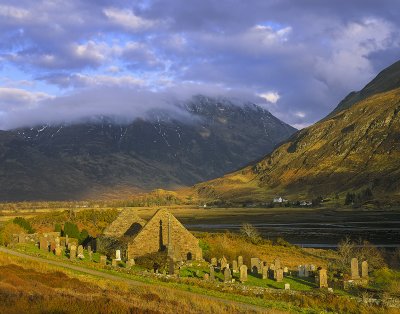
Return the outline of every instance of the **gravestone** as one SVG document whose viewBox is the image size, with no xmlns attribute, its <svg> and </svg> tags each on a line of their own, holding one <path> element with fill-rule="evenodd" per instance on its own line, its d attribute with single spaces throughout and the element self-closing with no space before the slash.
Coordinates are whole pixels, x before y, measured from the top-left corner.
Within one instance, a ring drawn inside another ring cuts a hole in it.
<svg viewBox="0 0 400 314">
<path fill-rule="evenodd" d="M 212 259 L 211 257 L 211 265 L 216 267 L 217 265 L 218 267 L 217 258 L 213 257 Z"/>
<path fill-rule="evenodd" d="M 356 258 L 352 258 L 351 261 L 351 279 L 358 279 L 360 278 L 359 273 L 358 259 Z"/>
<path fill-rule="evenodd" d="M 117 262 L 119 262 L 115 259 L 112 259 L 112 266 L 115 267 L 117 266 Z"/>
<path fill-rule="evenodd" d="M 285 283 L 284 288 L 284 290 L 290 290 L 290 284 L 289 283 Z"/>
<path fill-rule="evenodd" d="M 259 258 L 251 258 L 251 272 L 254 274 L 258 274 L 260 270 L 260 263 Z"/>
<path fill-rule="evenodd" d="M 25 234 L 18 234 L 18 243 L 25 243 Z"/>
<path fill-rule="evenodd" d="M 76 249 L 77 249 L 75 244 L 72 244 L 70 247 L 70 253 L 69 251 L 70 259 L 75 259 L 76 257 Z"/>
<path fill-rule="evenodd" d="M 270 264 L 269 269 L 273 271 L 277 270 L 276 269 L 275 264 L 271 263 L 273 264 Z"/>
<path fill-rule="evenodd" d="M 316 270 L 316 266 L 312 264 L 310 266 L 310 271 L 314 271 L 313 272 Z"/>
<path fill-rule="evenodd" d="M 207 273 L 205 273 L 203 277 L 204 280 L 209 281 L 210 277 L 209 279 L 209 274 Z"/>
<path fill-rule="evenodd" d="M 225 267 L 224 272 L 224 280 L 225 284 L 227 282 L 231 282 L 232 277 L 231 272 L 229 268 L 230 267 Z"/>
<path fill-rule="evenodd" d="M 79 245 L 78 247 L 77 256 L 78 258 L 83 259 L 84 259 L 84 250 L 82 245 Z"/>
<path fill-rule="evenodd" d="M 175 258 L 171 257 L 169 257 L 168 260 L 168 271 L 169 275 L 174 275 L 175 273 L 175 262 L 176 262 Z"/>
<path fill-rule="evenodd" d="M 57 256 L 61 256 L 62 254 L 62 250 L 60 246 L 57 246 L 55 249 L 55 255 Z"/>
<path fill-rule="evenodd" d="M 89 258 L 89 260 L 92 261 L 93 259 L 93 252 L 91 251 L 88 252 Z"/>
<path fill-rule="evenodd" d="M 304 275 L 305 277 L 309 277 L 309 265 L 306 264 L 304 267 Z"/>
<path fill-rule="evenodd" d="M 227 267 L 227 258 L 226 260 L 225 256 L 223 256 L 220 261 L 220 268 L 223 269 Z"/>
<path fill-rule="evenodd" d="M 303 265 L 299 265 L 298 268 L 298 277 L 304 277 L 305 275 L 305 267 Z"/>
<path fill-rule="evenodd" d="M 281 263 L 279 258 L 277 258 L 274 260 L 275 268 L 276 269 L 280 269 L 281 267 Z"/>
<path fill-rule="evenodd" d="M 92 252 L 92 248 L 91 245 L 88 245 L 87 248 L 88 253 Z"/>
<path fill-rule="evenodd" d="M 289 272 L 288 267 L 284 267 L 283 270 L 284 274 L 288 274 Z"/>
<path fill-rule="evenodd" d="M 280 268 L 276 270 L 275 273 L 275 280 L 278 282 L 282 282 L 283 278 L 283 269 Z"/>
<path fill-rule="evenodd" d="M 48 243 L 46 238 L 42 237 L 40 239 L 40 243 L 39 245 L 41 250 L 48 252 Z"/>
<path fill-rule="evenodd" d="M 105 265 L 107 264 L 107 257 L 105 255 L 101 255 L 100 258 L 100 264 Z"/>
<path fill-rule="evenodd" d="M 320 269 L 318 272 L 318 276 L 316 277 L 318 280 L 318 284 L 319 288 L 328 288 L 328 284 L 327 271 L 326 269 Z"/>
<path fill-rule="evenodd" d="M 262 266 L 262 279 L 267 279 L 268 277 L 268 266 Z"/>
<path fill-rule="evenodd" d="M 363 261 L 361 265 L 361 273 L 362 278 L 368 278 L 369 274 L 368 274 L 369 272 L 368 267 L 368 263 L 367 261 Z"/>
<path fill-rule="evenodd" d="M 126 267 L 129 268 L 133 267 L 135 264 L 135 260 L 132 258 L 130 259 L 126 262 Z"/>
<path fill-rule="evenodd" d="M 210 280 L 214 281 L 215 279 L 215 275 L 214 266 L 212 265 L 211 264 L 209 268 L 210 272 Z"/>
<path fill-rule="evenodd" d="M 243 257 L 242 256 L 238 256 L 238 266 L 239 270 L 240 268 L 243 264 Z"/>
<path fill-rule="evenodd" d="M 238 264 L 236 260 L 233 260 L 232 265 L 232 271 L 235 273 L 239 272 L 238 271 Z"/>
<path fill-rule="evenodd" d="M 114 258 L 118 261 L 121 261 L 121 251 L 120 250 L 116 250 L 116 258 Z"/>
<path fill-rule="evenodd" d="M 241 265 L 240 268 L 240 281 L 243 282 L 247 281 L 247 276 L 248 276 L 247 272 L 248 270 L 246 265 Z"/>
<path fill-rule="evenodd" d="M 60 241 L 61 243 L 60 238 L 61 237 L 56 237 L 54 241 L 56 245 L 56 246 L 60 246 Z"/>
</svg>

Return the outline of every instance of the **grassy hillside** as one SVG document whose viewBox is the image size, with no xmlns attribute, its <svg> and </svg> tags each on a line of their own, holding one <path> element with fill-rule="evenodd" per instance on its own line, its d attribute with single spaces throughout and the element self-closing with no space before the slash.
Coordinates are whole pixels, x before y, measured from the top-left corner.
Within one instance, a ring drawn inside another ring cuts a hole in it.
<svg viewBox="0 0 400 314">
<path fill-rule="evenodd" d="M 271 200 L 272 196 L 282 194 L 299 198 L 315 197 L 319 195 L 326 195 L 370 187 L 376 195 L 390 195 L 395 198 L 400 196 L 400 88 L 392 90 L 371 96 L 309 127 L 298 132 L 287 141 L 259 162 L 241 170 L 211 181 L 196 185 L 194 189 L 200 197 L 208 199 L 222 199 L 238 201 L 256 201 Z"/>
</svg>

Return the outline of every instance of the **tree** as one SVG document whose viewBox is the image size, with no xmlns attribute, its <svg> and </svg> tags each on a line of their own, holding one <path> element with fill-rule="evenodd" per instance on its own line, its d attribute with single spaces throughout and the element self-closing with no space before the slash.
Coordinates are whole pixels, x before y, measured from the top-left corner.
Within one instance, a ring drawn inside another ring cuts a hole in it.
<svg viewBox="0 0 400 314">
<path fill-rule="evenodd" d="M 20 226 L 21 227 L 26 230 L 29 234 L 33 234 L 35 231 L 32 227 L 29 221 L 22 217 L 16 217 L 15 219 L 14 217 L 13 223 Z"/>
<path fill-rule="evenodd" d="M 260 242 L 261 240 L 261 236 L 258 230 L 252 225 L 248 223 L 244 223 L 241 228 L 240 231 L 241 234 L 245 237 L 249 239 L 252 243 L 256 244 Z"/>
<path fill-rule="evenodd" d="M 338 244 L 338 257 L 337 263 L 339 270 L 345 272 L 349 271 L 351 258 L 354 257 L 355 251 L 355 247 L 354 243 L 349 239 L 351 238 L 346 237 L 346 239 L 345 239 Z"/>
<path fill-rule="evenodd" d="M 65 222 L 64 226 L 64 230 L 63 234 L 73 238 L 79 239 L 80 238 L 80 234 L 79 229 L 77 225 L 71 222 Z"/>
</svg>

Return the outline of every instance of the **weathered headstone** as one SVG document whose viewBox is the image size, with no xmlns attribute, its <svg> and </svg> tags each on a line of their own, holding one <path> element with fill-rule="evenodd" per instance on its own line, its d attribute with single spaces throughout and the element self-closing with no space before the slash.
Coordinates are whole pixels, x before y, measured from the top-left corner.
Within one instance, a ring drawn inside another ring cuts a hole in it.
<svg viewBox="0 0 400 314">
<path fill-rule="evenodd" d="M 238 264 L 236 260 L 233 260 L 232 265 L 232 271 L 235 273 L 239 272 L 238 271 Z"/>
<path fill-rule="evenodd" d="M 268 277 L 268 266 L 262 266 L 262 279 L 267 279 Z"/>
<path fill-rule="evenodd" d="M 88 253 L 92 252 L 92 248 L 91 245 L 88 245 L 87 248 Z"/>
<path fill-rule="evenodd" d="M 276 269 L 276 267 L 274 263 L 271 263 L 269 267 L 270 270 L 275 271 Z"/>
<path fill-rule="evenodd" d="M 220 261 L 220 268 L 222 269 L 226 268 L 227 264 L 227 258 L 226 260 L 225 256 L 223 256 Z"/>
<path fill-rule="evenodd" d="M 213 257 L 212 259 L 211 257 L 211 265 L 216 267 L 218 265 L 217 258 Z"/>
<path fill-rule="evenodd" d="M 275 273 L 275 279 L 277 282 L 281 282 L 283 279 L 283 269 L 280 268 L 276 270 Z"/>
<path fill-rule="evenodd" d="M 93 252 L 91 251 L 88 252 L 89 258 L 89 260 L 92 261 L 93 259 Z"/>
<path fill-rule="evenodd" d="M 61 243 L 60 238 L 61 237 L 56 237 L 54 241 L 55 241 L 56 246 L 60 246 L 60 241 Z"/>
<path fill-rule="evenodd" d="M 203 277 L 204 280 L 209 281 L 210 277 L 209 279 L 209 274 L 207 273 L 205 273 Z"/>
<path fill-rule="evenodd" d="M 69 240 L 68 233 L 65 238 L 65 247 L 66 245 L 69 249 Z"/>
<path fill-rule="evenodd" d="M 248 276 L 247 272 L 248 270 L 246 265 L 241 265 L 240 268 L 240 281 L 243 282 L 247 281 L 247 276 Z"/>
<path fill-rule="evenodd" d="M 369 272 L 368 267 L 368 263 L 367 261 L 363 261 L 361 265 L 362 274 L 362 278 L 368 278 L 369 274 L 368 274 Z"/>
<path fill-rule="evenodd" d="M 274 260 L 275 268 L 276 269 L 280 269 L 281 267 L 281 263 L 279 258 L 277 258 Z"/>
<path fill-rule="evenodd" d="M 129 268 L 133 267 L 135 264 L 135 260 L 132 258 L 130 259 L 126 262 L 126 267 Z"/>
<path fill-rule="evenodd" d="M 254 274 L 258 274 L 260 271 L 260 263 L 259 258 L 251 258 L 250 263 L 251 261 L 251 272 Z"/>
<path fill-rule="evenodd" d="M 214 266 L 212 265 L 211 264 L 209 269 L 210 271 L 210 280 L 214 281 L 215 279 L 215 275 Z"/>
<path fill-rule="evenodd" d="M 115 267 L 117 266 L 118 261 L 116 259 L 112 259 L 112 266 Z"/>
<path fill-rule="evenodd" d="M 285 283 L 284 288 L 284 290 L 290 290 L 290 284 L 289 283 Z"/>
<path fill-rule="evenodd" d="M 225 267 L 224 272 L 224 282 L 231 282 L 232 277 L 231 272 L 229 268 L 230 267 Z"/>
<path fill-rule="evenodd" d="M 78 247 L 77 256 L 78 258 L 83 259 L 84 259 L 84 250 L 82 245 L 79 245 Z"/>
<path fill-rule="evenodd" d="M 105 265 L 107 264 L 107 257 L 105 255 L 101 255 L 100 258 L 100 264 Z"/>
<path fill-rule="evenodd" d="M 175 262 L 176 262 L 175 258 L 171 257 L 169 257 L 168 260 L 168 271 L 169 275 L 174 275 L 175 273 Z"/>
<path fill-rule="evenodd" d="M 313 272 L 316 270 L 316 266 L 312 264 L 310 266 L 310 271 L 314 271 Z"/>
<path fill-rule="evenodd" d="M 57 256 L 61 256 L 62 254 L 62 250 L 60 246 L 57 246 L 55 249 L 55 255 Z"/>
<path fill-rule="evenodd" d="M 116 250 L 116 258 L 114 258 L 118 261 L 121 261 L 121 251 L 120 250 Z"/>
<path fill-rule="evenodd" d="M 42 237 L 40 239 L 40 243 L 39 245 L 41 250 L 48 252 L 48 242 L 46 238 Z"/>
<path fill-rule="evenodd" d="M 243 256 L 238 256 L 238 266 L 239 270 L 240 268 L 243 264 Z"/>
<path fill-rule="evenodd" d="M 303 265 L 299 265 L 298 268 L 298 277 L 304 277 L 305 275 L 305 267 Z"/>
<path fill-rule="evenodd" d="M 309 277 L 309 265 L 306 264 L 304 267 L 304 275 L 305 277 Z"/>
<path fill-rule="evenodd" d="M 289 272 L 288 267 L 284 267 L 283 270 L 284 274 L 288 274 Z"/>
<path fill-rule="evenodd" d="M 320 269 L 318 272 L 318 276 L 315 278 L 319 281 L 317 282 L 319 287 L 320 288 L 328 288 L 328 283 L 327 270 L 325 269 Z"/>
<path fill-rule="evenodd" d="M 356 258 L 352 258 L 351 261 L 351 279 L 358 279 L 360 278 L 359 273 L 358 259 Z"/>
<path fill-rule="evenodd" d="M 18 243 L 25 243 L 25 234 L 18 234 Z"/>
<path fill-rule="evenodd" d="M 76 249 L 77 249 L 75 244 L 72 244 L 70 247 L 70 253 L 69 251 L 70 259 L 75 259 L 76 257 Z"/>
</svg>

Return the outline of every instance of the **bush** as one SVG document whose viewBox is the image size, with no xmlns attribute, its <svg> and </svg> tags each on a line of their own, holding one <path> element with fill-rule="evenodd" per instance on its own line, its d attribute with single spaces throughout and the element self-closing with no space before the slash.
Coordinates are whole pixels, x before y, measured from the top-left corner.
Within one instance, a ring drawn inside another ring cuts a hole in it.
<svg viewBox="0 0 400 314">
<path fill-rule="evenodd" d="M 250 241 L 251 243 L 256 244 L 260 243 L 262 239 L 260 234 L 258 230 L 252 225 L 248 223 L 244 223 L 241 228 L 240 230 L 240 234 Z"/>
<path fill-rule="evenodd" d="M 13 223 L 20 226 L 21 227 L 26 230 L 29 234 L 33 234 L 35 231 L 32 227 L 29 221 L 22 217 L 16 217 L 15 219 L 14 217 Z"/>
<path fill-rule="evenodd" d="M 26 230 L 19 225 L 18 225 L 14 223 L 9 223 L 4 226 L 4 227 L 0 232 L 0 244 L 3 245 L 7 246 L 12 243 L 13 239 L 13 234 L 17 234 L 26 233 Z"/>
</svg>

